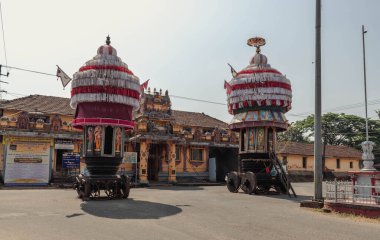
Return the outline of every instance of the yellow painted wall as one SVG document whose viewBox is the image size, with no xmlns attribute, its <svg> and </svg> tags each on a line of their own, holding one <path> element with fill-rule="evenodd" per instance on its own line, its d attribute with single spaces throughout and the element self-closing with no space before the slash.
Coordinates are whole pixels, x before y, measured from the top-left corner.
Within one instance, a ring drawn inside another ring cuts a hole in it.
<svg viewBox="0 0 380 240">
<path fill-rule="evenodd" d="M 208 171 L 207 167 L 208 155 L 208 149 L 206 148 L 202 148 L 204 149 L 203 154 L 203 161 L 199 162 L 200 161 L 195 162 L 198 163 L 195 165 L 191 163 L 195 163 L 194 162 L 191 158 L 191 151 L 192 147 L 187 147 L 185 151 L 186 151 L 186 159 L 187 159 L 185 171 L 188 172 L 204 172 Z M 194 147 L 197 148 L 201 148 L 199 147 Z"/>
<path fill-rule="evenodd" d="M 184 154 L 183 154 L 185 150 L 185 147 L 183 146 L 179 146 L 180 150 L 180 152 L 179 156 L 176 156 L 176 172 L 181 173 L 183 172 L 184 164 Z M 179 162 L 178 160 L 179 158 Z"/>
<path fill-rule="evenodd" d="M 314 156 L 293 155 L 289 155 L 279 154 L 277 156 L 279 160 L 283 160 L 283 156 L 286 156 L 288 161 L 287 165 L 288 171 L 313 171 L 314 169 Z M 355 158 L 340 158 L 340 168 L 337 168 L 336 161 L 337 158 L 333 157 L 328 157 L 325 161 L 325 166 L 330 169 L 336 172 L 340 172 L 355 171 L 360 170 L 359 165 L 359 160 L 361 159 Z M 303 157 L 306 157 L 307 161 L 307 167 L 303 169 Z M 350 162 L 354 163 L 353 164 L 353 168 L 350 168 Z"/>
<path fill-rule="evenodd" d="M 355 171 L 360 170 L 359 165 L 359 159 L 349 158 L 340 158 L 340 168 L 337 168 L 337 158 L 327 158 L 325 162 L 325 166 L 330 169 L 334 169 L 335 172 L 340 172 Z M 353 164 L 353 168 L 350 168 L 350 162 L 354 163 Z"/>
</svg>

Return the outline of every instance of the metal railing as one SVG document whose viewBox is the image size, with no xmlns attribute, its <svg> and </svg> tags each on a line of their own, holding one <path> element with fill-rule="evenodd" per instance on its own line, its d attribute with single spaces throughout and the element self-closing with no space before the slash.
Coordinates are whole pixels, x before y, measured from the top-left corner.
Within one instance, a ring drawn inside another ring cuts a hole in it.
<svg viewBox="0 0 380 240">
<path fill-rule="evenodd" d="M 341 203 L 346 203 L 367 204 L 380 204 L 380 186 L 360 185 L 353 185 L 352 182 L 342 181 L 333 181 L 326 181 L 326 201 Z"/>
</svg>

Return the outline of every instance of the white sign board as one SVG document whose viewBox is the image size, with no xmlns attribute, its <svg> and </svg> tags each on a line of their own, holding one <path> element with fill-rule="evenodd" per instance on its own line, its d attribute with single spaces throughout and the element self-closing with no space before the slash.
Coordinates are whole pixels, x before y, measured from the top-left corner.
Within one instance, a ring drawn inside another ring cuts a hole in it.
<svg viewBox="0 0 380 240">
<path fill-rule="evenodd" d="M 50 150 L 50 142 L 40 142 L 36 141 L 32 142 L 26 141 L 22 139 L 15 139 L 7 145 L 7 149 L 5 163 L 5 173 L 4 182 L 9 185 L 18 184 L 48 184 L 49 180 L 49 172 Z"/>
</svg>

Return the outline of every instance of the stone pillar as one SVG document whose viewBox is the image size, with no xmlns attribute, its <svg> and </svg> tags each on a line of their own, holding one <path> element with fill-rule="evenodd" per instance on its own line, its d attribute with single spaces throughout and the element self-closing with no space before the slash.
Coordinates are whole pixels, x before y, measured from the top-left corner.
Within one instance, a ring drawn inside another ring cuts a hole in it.
<svg viewBox="0 0 380 240">
<path fill-rule="evenodd" d="M 176 146 L 174 142 L 170 141 L 168 143 L 169 154 L 168 152 L 168 181 L 172 183 L 175 183 L 176 181 Z"/>
<path fill-rule="evenodd" d="M 140 155 L 139 174 L 139 182 L 142 184 L 147 184 L 149 183 L 148 178 L 148 166 L 149 148 L 149 143 L 146 141 L 142 140 L 140 143 Z"/>
</svg>

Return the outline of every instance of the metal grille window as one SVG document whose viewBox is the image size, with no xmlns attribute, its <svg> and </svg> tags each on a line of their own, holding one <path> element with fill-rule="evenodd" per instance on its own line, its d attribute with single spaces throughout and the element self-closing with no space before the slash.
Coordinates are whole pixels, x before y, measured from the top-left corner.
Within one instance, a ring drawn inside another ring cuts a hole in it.
<svg viewBox="0 0 380 240">
<path fill-rule="evenodd" d="M 199 149 L 195 148 L 197 149 L 192 149 L 191 152 L 191 160 L 194 161 L 203 161 L 203 150 L 205 149 Z"/>
</svg>

